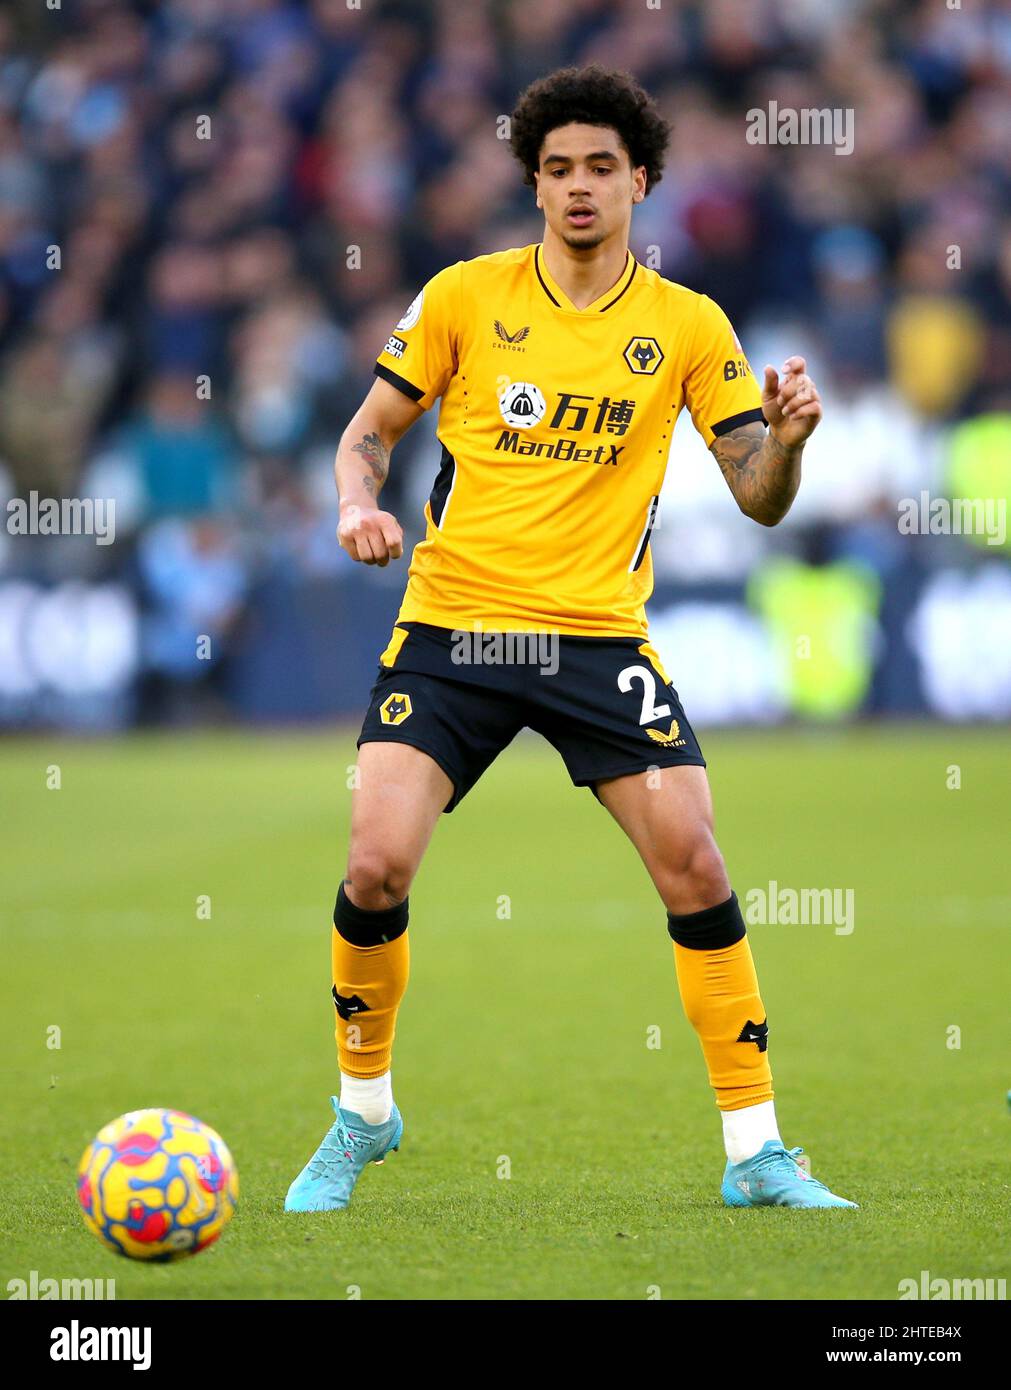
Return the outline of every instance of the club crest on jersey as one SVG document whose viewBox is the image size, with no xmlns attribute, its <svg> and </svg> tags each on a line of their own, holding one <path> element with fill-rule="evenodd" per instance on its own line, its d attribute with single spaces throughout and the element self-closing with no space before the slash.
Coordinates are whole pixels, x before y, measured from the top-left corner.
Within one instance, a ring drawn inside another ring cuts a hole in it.
<svg viewBox="0 0 1011 1390">
<path fill-rule="evenodd" d="M 520 351 L 519 344 L 523 343 L 530 333 L 530 326 L 522 326 L 515 333 L 510 334 L 501 321 L 497 319 L 494 322 L 494 331 L 505 347 Z"/>
<path fill-rule="evenodd" d="M 380 706 L 380 716 L 382 724 L 395 726 L 404 722 L 413 713 L 413 706 L 409 695 L 398 693 L 393 693 L 387 697 Z"/>
<path fill-rule="evenodd" d="M 501 415 L 506 424 L 514 428 L 530 428 L 538 424 L 543 418 L 546 412 L 546 404 L 544 396 L 537 386 L 528 382 L 511 382 L 499 392 L 498 399 Z"/>
<path fill-rule="evenodd" d="M 654 375 L 665 357 L 655 337 L 633 337 L 622 354 L 632 373 L 642 375 Z"/>
<path fill-rule="evenodd" d="M 421 315 L 423 303 L 423 289 L 417 295 L 396 325 L 396 331 L 407 331 L 414 327 Z"/>
</svg>

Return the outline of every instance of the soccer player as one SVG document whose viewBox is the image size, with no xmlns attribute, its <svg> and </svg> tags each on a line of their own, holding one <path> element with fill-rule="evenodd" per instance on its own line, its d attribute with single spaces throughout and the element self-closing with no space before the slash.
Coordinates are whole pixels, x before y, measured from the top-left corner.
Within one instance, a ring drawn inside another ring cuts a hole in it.
<svg viewBox="0 0 1011 1390">
<path fill-rule="evenodd" d="M 822 415 L 817 391 L 800 356 L 766 369 L 760 389 L 727 317 L 713 301 L 638 264 L 628 248 L 631 213 L 660 179 L 669 130 L 645 92 L 627 75 L 594 67 L 559 70 L 526 89 L 512 115 L 511 144 L 545 218 L 543 242 L 450 265 L 434 276 L 410 305 L 377 358 L 375 383 L 341 439 L 335 469 L 340 501 L 339 540 L 353 560 L 383 566 L 402 556 L 402 528 L 378 502 L 394 446 L 411 424 L 440 397 L 441 464 L 425 512 L 428 529 L 413 554 L 405 596 L 379 671 L 358 743 L 360 785 L 354 793 L 348 867 L 333 910 L 332 973 L 340 1078 L 335 1122 L 286 1195 L 287 1211 L 345 1208 L 363 1168 L 399 1147 L 404 1124 L 391 1092 L 391 1054 L 396 1016 L 408 979 L 408 892 L 440 814 L 451 811 L 522 727 L 535 728 L 560 752 L 574 785 L 589 787 L 636 847 L 665 907 L 681 1001 L 698 1036 L 722 1121 L 727 1160 L 721 1191 L 728 1206 L 852 1207 L 812 1176 L 780 1139 L 774 1108 L 766 1016 L 742 914 L 716 843 L 705 761 L 672 682 L 648 639 L 644 604 L 652 589 L 650 541 L 675 421 L 685 404 L 744 514 L 769 527 L 783 519 L 799 489 L 803 446 Z"/>
</svg>

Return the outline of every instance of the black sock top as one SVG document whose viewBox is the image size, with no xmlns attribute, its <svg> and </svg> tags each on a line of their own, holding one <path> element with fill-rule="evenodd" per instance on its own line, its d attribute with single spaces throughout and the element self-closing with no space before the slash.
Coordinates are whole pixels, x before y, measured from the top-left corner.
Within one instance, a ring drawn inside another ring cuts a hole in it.
<svg viewBox="0 0 1011 1390">
<path fill-rule="evenodd" d="M 339 887 L 333 915 L 334 926 L 343 939 L 358 947 L 371 947 L 393 941 L 407 930 L 409 913 L 407 898 L 393 907 L 372 911 L 360 908 L 349 899 L 342 881 Z"/>
<path fill-rule="evenodd" d="M 677 915 L 668 913 L 668 932 L 672 939 L 681 946 L 693 949 L 708 950 L 721 949 L 735 944 L 747 934 L 736 894 L 732 892 L 728 900 L 723 903 L 689 914 Z"/>
</svg>

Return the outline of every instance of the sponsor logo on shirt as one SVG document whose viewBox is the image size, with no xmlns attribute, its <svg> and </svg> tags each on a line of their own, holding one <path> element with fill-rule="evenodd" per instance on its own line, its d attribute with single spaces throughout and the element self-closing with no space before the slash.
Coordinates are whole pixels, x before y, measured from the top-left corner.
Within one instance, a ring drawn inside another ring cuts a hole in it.
<svg viewBox="0 0 1011 1390">
<path fill-rule="evenodd" d="M 531 428 L 542 420 L 546 412 L 546 402 L 544 396 L 538 387 L 531 382 L 509 382 L 499 393 L 498 400 L 501 415 L 506 424 L 516 428 Z"/>
<path fill-rule="evenodd" d="M 418 293 L 396 326 L 396 331 L 407 331 L 414 327 L 420 318 L 423 304 L 423 290 Z"/>
<path fill-rule="evenodd" d="M 523 326 L 514 333 L 510 334 L 501 321 L 496 319 L 493 324 L 495 333 L 500 341 L 493 344 L 493 347 L 499 350 L 518 351 L 525 351 L 524 347 L 520 346 L 530 334 L 530 326 Z"/>
</svg>

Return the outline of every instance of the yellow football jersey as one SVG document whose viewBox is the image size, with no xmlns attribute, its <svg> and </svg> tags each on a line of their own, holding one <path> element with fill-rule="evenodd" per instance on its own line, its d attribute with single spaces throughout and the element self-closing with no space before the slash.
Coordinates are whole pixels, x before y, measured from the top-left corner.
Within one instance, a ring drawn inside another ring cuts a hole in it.
<svg viewBox="0 0 1011 1390">
<path fill-rule="evenodd" d="M 410 305 L 379 357 L 374 371 L 427 409 L 441 396 L 438 432 L 442 461 L 426 508 L 427 534 L 414 551 L 399 619 L 464 630 L 547 631 L 597 636 L 646 635 L 645 602 L 653 587 L 649 545 L 675 421 L 684 404 L 706 443 L 740 424 L 762 420 L 760 391 L 728 319 L 716 303 L 645 268 L 629 253 L 621 279 L 594 303 L 577 310 L 548 272 L 540 244 L 457 262 L 434 276 Z"/>
</svg>

